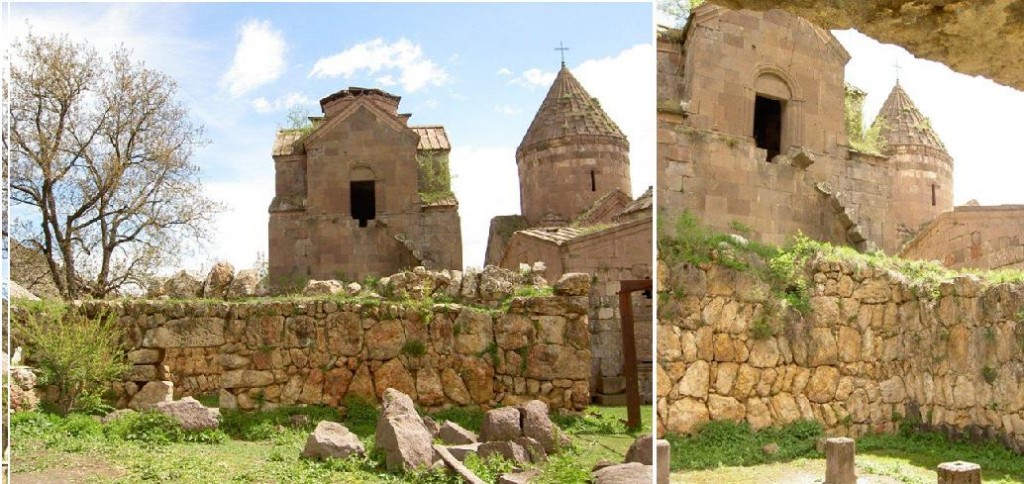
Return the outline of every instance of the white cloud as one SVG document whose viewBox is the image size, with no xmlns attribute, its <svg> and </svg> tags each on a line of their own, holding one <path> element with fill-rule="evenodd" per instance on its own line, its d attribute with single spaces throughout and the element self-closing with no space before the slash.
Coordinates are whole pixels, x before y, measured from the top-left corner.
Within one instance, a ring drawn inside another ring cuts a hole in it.
<svg viewBox="0 0 1024 484">
<path fill-rule="evenodd" d="M 217 229 L 215 234 L 202 254 L 191 259 L 185 263 L 186 268 L 195 270 L 205 265 L 211 260 L 223 260 L 231 263 L 237 270 L 252 267 L 258 251 L 267 254 L 268 230 L 268 216 L 267 209 L 274 194 L 274 179 L 270 178 L 232 182 L 204 182 L 205 195 L 224 204 L 226 209 L 215 218 L 214 225 Z"/>
<path fill-rule="evenodd" d="M 284 72 L 286 64 L 284 58 L 286 44 L 280 31 L 273 29 L 269 21 L 249 20 L 239 30 L 240 40 L 236 48 L 234 59 L 231 66 L 221 79 L 221 86 L 227 88 L 232 97 L 238 97 L 258 87 L 278 79 Z"/>
<path fill-rule="evenodd" d="M 513 75 L 513 73 L 510 69 L 503 67 L 496 72 L 496 75 L 501 76 L 509 76 Z"/>
<path fill-rule="evenodd" d="M 403 38 L 389 45 L 381 38 L 355 45 L 337 54 L 319 59 L 315 63 L 308 77 L 326 78 L 342 76 L 349 79 L 362 70 L 372 74 L 385 70 L 397 70 L 398 81 L 407 92 L 413 92 L 429 85 L 440 86 L 448 82 L 449 78 L 448 73 L 433 61 L 424 57 L 422 47 Z"/>
<path fill-rule="evenodd" d="M 656 112 L 655 85 L 655 52 L 652 44 L 639 44 L 621 52 L 616 56 L 586 61 L 570 70 L 589 93 L 600 101 L 601 106 L 627 137 L 630 144 L 631 182 L 634 196 L 638 196 L 650 186 L 654 185 L 656 132 L 655 116 L 650 114 Z"/>
<path fill-rule="evenodd" d="M 424 104 L 427 108 L 431 109 L 435 109 L 441 104 L 435 99 L 427 99 Z"/>
<path fill-rule="evenodd" d="M 508 105 L 494 105 L 494 111 L 498 113 L 511 116 L 512 115 L 520 114 L 523 110 L 520 108 L 513 107 Z"/>
<path fill-rule="evenodd" d="M 450 165 L 453 176 L 453 190 L 459 201 L 459 213 L 461 220 L 463 255 L 463 265 L 467 267 L 482 267 L 486 249 L 490 221 L 493 216 L 519 214 L 519 197 L 518 174 L 515 157 L 515 147 L 464 147 L 454 146 L 450 155 Z"/>
<path fill-rule="evenodd" d="M 304 105 L 310 105 L 314 102 L 304 94 L 297 92 L 293 92 L 282 95 L 273 101 L 270 101 L 263 97 L 256 98 L 252 102 L 252 106 L 257 112 L 264 113 L 287 110 L 295 106 Z"/>
<path fill-rule="evenodd" d="M 385 75 L 376 79 L 378 83 L 383 86 L 393 86 L 397 84 L 392 75 Z"/>
<path fill-rule="evenodd" d="M 509 84 L 518 85 L 532 88 L 541 87 L 549 87 L 556 77 L 556 72 L 545 72 L 537 68 L 533 68 L 525 71 L 519 76 L 516 77 L 509 81 Z"/>
</svg>

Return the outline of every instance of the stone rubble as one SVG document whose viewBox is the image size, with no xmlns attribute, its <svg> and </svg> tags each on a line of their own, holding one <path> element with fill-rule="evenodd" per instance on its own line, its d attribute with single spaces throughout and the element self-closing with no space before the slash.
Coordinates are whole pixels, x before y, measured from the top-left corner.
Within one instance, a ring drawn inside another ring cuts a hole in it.
<svg viewBox="0 0 1024 484">
<path fill-rule="evenodd" d="M 357 455 L 361 456 L 365 454 L 365 449 L 359 438 L 340 423 L 328 421 L 320 421 L 315 429 L 308 437 L 300 457 L 319 459 L 337 458 L 343 459 L 351 455 Z"/>
</svg>

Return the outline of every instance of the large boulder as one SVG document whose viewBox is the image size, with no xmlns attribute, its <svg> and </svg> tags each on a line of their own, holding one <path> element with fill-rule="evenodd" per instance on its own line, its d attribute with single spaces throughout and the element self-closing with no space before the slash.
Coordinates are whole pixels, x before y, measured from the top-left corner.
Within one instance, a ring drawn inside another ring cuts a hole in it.
<svg viewBox="0 0 1024 484">
<path fill-rule="evenodd" d="M 169 402 L 173 400 L 173 382 L 169 381 L 149 381 L 139 391 L 132 396 L 128 406 L 133 409 L 142 410 L 152 408 L 159 403 L 165 402 Z"/>
<path fill-rule="evenodd" d="M 512 441 L 522 435 L 522 431 L 520 419 L 520 412 L 517 408 L 511 407 L 504 407 L 490 410 L 485 414 L 481 427 L 480 438 L 481 442 L 503 441 Z"/>
<path fill-rule="evenodd" d="M 566 437 L 556 425 L 550 420 L 548 405 L 538 400 L 531 400 L 521 404 L 518 409 L 521 415 L 522 431 L 523 435 L 534 439 L 542 445 L 546 453 L 556 452 L 562 445 L 566 444 Z"/>
<path fill-rule="evenodd" d="M 9 280 L 8 294 L 11 300 L 17 299 L 35 301 L 41 300 L 40 298 L 28 290 L 23 287 L 14 280 Z"/>
<path fill-rule="evenodd" d="M 362 456 L 365 452 L 365 448 L 359 438 L 340 423 L 328 421 L 321 421 L 307 439 L 305 447 L 301 454 L 302 457 L 322 459 L 331 458 L 345 458 L 354 454 Z"/>
<path fill-rule="evenodd" d="M 211 269 L 203 285 L 203 295 L 207 298 L 225 298 L 234 277 L 234 268 L 230 263 L 224 262 L 217 262 Z"/>
<path fill-rule="evenodd" d="M 164 281 L 164 288 L 163 293 L 171 298 L 182 299 L 190 299 L 200 296 L 204 282 L 182 270 Z"/>
<path fill-rule="evenodd" d="M 492 441 L 481 444 L 478 448 L 477 452 L 481 459 L 486 459 L 493 455 L 500 456 L 507 460 L 520 464 L 527 464 L 531 462 L 530 455 L 526 448 L 514 441 Z"/>
<path fill-rule="evenodd" d="M 653 466 L 634 462 L 630 463 L 620 464 L 605 467 L 596 471 L 592 475 L 594 484 L 649 484 L 652 482 L 653 470 Z"/>
<path fill-rule="evenodd" d="M 258 271 L 251 269 L 245 269 L 238 272 L 232 281 L 228 288 L 227 295 L 228 299 L 238 299 L 261 296 L 266 294 L 264 282 Z"/>
<path fill-rule="evenodd" d="M 636 439 L 627 451 L 624 462 L 627 463 L 635 462 L 647 465 L 653 465 L 653 437 L 650 435 L 642 435 Z"/>
<path fill-rule="evenodd" d="M 562 275 L 552 288 L 555 295 L 568 296 L 588 296 L 591 288 L 591 275 L 584 273 L 567 273 Z"/>
<path fill-rule="evenodd" d="M 191 397 L 186 397 L 177 401 L 166 401 L 155 404 L 156 411 L 163 413 L 177 420 L 185 430 L 201 430 L 217 428 L 220 422 L 221 417 L 219 408 L 208 408 L 198 401 Z"/>
<path fill-rule="evenodd" d="M 305 296 L 319 296 L 332 295 L 345 292 L 345 288 L 342 282 L 335 280 L 310 280 L 303 290 L 302 294 Z"/>
<path fill-rule="evenodd" d="M 446 421 L 439 429 L 436 435 L 443 442 L 448 445 L 459 445 L 477 443 L 477 436 L 472 432 L 451 421 Z"/>
<path fill-rule="evenodd" d="M 432 447 L 432 436 L 425 426 L 423 421 L 416 411 L 413 402 L 409 396 L 392 388 L 387 388 L 382 395 L 383 405 L 382 413 L 377 423 L 375 438 L 375 446 L 385 453 L 387 470 L 391 471 L 406 470 L 429 467 L 434 461 L 434 451 Z"/>
</svg>

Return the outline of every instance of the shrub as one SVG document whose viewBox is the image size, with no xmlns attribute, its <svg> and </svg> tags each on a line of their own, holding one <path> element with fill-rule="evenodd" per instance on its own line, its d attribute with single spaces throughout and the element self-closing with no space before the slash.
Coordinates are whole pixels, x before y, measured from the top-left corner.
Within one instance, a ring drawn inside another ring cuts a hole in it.
<svg viewBox="0 0 1024 484">
<path fill-rule="evenodd" d="M 16 338 L 25 345 L 27 357 L 39 370 L 39 386 L 54 386 L 58 390 L 54 408 L 63 416 L 72 411 L 95 412 L 104 410 L 102 395 L 110 388 L 110 384 L 130 369 L 125 357 L 122 341 L 124 329 L 118 326 L 115 314 L 109 313 L 90 319 L 76 312 L 56 309 L 31 314 L 14 330 L 17 334 Z"/>
<path fill-rule="evenodd" d="M 406 342 L 401 349 L 401 353 L 413 357 L 419 357 L 426 354 L 426 345 L 422 340 L 416 339 L 411 339 L 406 341 Z"/>
</svg>

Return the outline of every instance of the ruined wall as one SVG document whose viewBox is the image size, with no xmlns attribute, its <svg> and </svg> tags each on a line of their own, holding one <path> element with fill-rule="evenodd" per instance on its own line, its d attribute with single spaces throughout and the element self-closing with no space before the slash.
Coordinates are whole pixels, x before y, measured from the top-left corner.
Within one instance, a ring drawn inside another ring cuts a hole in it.
<svg viewBox="0 0 1024 484">
<path fill-rule="evenodd" d="M 755 429 L 808 418 L 821 422 L 829 434 L 844 435 L 894 431 L 903 417 L 920 418 L 924 424 L 956 435 L 997 436 L 1021 452 L 1024 447 L 1024 285 L 982 283 L 973 276 L 961 276 L 939 285 L 936 292 L 911 286 L 902 275 L 850 262 L 812 259 L 810 313 L 776 316 L 765 310 L 769 288 L 750 274 L 716 266 L 699 268 L 684 263 L 671 267 L 661 263 L 659 278 L 670 291 L 680 294 L 659 303 L 658 382 L 659 432 L 689 433 L 710 420 L 746 421 Z"/>
<path fill-rule="evenodd" d="M 1024 206 L 1016 205 L 999 206 L 962 206 L 941 215 L 929 225 L 903 249 L 902 256 L 915 259 L 936 260 L 951 268 L 999 269 L 1004 268 L 1024 269 Z"/>
<path fill-rule="evenodd" d="M 831 35 L 783 12 L 732 12 L 713 6 L 699 7 L 685 31 L 670 31 L 658 36 L 659 93 L 658 138 L 659 205 L 663 218 L 670 225 L 684 209 L 695 213 L 705 224 L 722 231 L 735 221 L 749 227 L 751 239 L 779 245 L 798 230 L 818 240 L 857 246 L 867 240 L 892 254 L 900 245 L 891 216 L 893 168 L 882 158 L 849 151 L 845 130 L 843 68 L 848 57 Z M 783 119 L 782 154 L 774 160 L 767 160 L 767 151 L 756 147 L 752 131 L 754 100 L 758 92 L 787 99 Z M 792 157 L 790 149 L 800 150 L 800 154 Z"/>
<path fill-rule="evenodd" d="M 117 310 L 120 324 L 128 329 L 129 360 L 135 365 L 123 384 L 115 385 L 122 406 L 149 380 L 173 380 L 175 397 L 219 394 L 221 407 L 251 409 L 264 404 L 311 404 L 340 405 L 349 394 L 376 400 L 388 386 L 399 389 L 425 408 L 477 405 L 485 408 L 539 398 L 554 408 L 581 409 L 589 404 L 590 344 L 586 307 L 590 276 L 582 275 L 582 282 L 563 290 L 557 288 L 554 296 L 513 299 L 508 311 L 479 309 L 459 304 L 419 304 L 324 298 L 246 303 L 218 303 L 177 301 L 86 302 L 72 308 L 92 316 L 103 310 Z"/>
<path fill-rule="evenodd" d="M 587 234 L 572 236 L 558 242 L 527 235 L 521 232 L 514 235 L 502 261 L 504 267 L 515 270 L 519 264 L 539 260 L 545 262 L 546 268 L 543 274 L 548 280 L 557 280 L 563 273 L 578 272 L 593 274 L 593 284 L 590 292 L 589 311 L 591 347 L 593 358 L 590 369 L 592 388 L 600 403 L 623 404 L 624 390 L 622 342 L 618 295 L 621 280 L 646 279 L 651 278 L 652 243 L 652 221 L 648 212 L 647 217 L 624 223 Z M 641 395 L 649 402 L 652 370 L 652 300 L 636 292 L 633 297 L 634 311 L 634 329 L 639 367 Z"/>
</svg>

